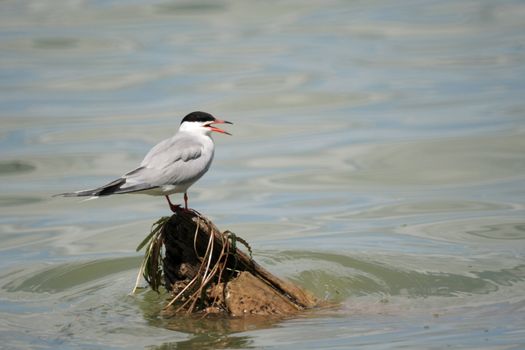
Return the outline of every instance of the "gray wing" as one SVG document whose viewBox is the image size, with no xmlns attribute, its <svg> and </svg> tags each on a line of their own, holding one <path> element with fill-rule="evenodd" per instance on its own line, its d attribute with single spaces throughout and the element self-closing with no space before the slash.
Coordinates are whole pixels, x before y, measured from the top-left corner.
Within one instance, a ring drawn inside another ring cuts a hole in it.
<svg viewBox="0 0 525 350">
<path fill-rule="evenodd" d="M 126 187 L 123 189 L 124 186 L 126 186 L 126 178 L 119 178 L 103 186 L 93 189 L 62 193 L 54 195 L 53 197 L 59 196 L 70 197 L 82 197 L 86 196 L 93 197 L 106 196 L 114 194 L 123 193 L 129 193 L 142 191 L 151 189 L 157 187 L 144 183 Z"/>
<path fill-rule="evenodd" d="M 146 155 L 140 165 L 140 167 L 160 168 L 164 166 L 181 160 L 185 162 L 200 157 L 203 150 L 203 145 L 192 137 L 179 132 L 173 137 L 162 141 L 152 148 Z"/>
<path fill-rule="evenodd" d="M 179 184 L 192 183 L 202 176 L 208 169 L 213 156 L 213 148 L 209 154 L 204 154 L 203 144 L 188 136 L 182 133 L 178 133 L 172 138 L 164 140 L 151 149 L 140 164 L 140 167 L 122 176 L 127 181 L 120 189 L 125 191 L 128 187 L 130 189 L 137 186 L 143 186 L 158 187 L 170 184 Z"/>
<path fill-rule="evenodd" d="M 103 186 L 94 189 L 58 194 L 57 196 L 75 197 L 82 196 L 105 196 L 113 194 L 138 192 L 160 187 L 164 185 L 181 184 L 179 185 L 191 184 L 200 178 L 208 169 L 211 163 L 213 156 L 213 145 L 209 152 L 204 152 L 204 145 L 185 134 L 179 132 L 174 137 L 164 140 L 152 148 L 145 157 L 139 167 L 117 179 Z"/>
</svg>

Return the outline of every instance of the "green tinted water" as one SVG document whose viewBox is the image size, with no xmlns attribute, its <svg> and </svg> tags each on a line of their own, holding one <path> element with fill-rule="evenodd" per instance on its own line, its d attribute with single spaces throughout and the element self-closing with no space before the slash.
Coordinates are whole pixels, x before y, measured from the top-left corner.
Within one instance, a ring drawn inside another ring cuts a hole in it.
<svg viewBox="0 0 525 350">
<path fill-rule="evenodd" d="M 525 23 L 523 2 L 456 1 L 391 3 L 387 1 L 250 3 L 239 1 L 213 2 L 55 2 L 4 1 L 0 6 L 0 189 L 0 335 L 4 348 L 116 348 L 272 348 L 277 349 L 362 348 L 366 349 L 421 348 L 521 349 L 525 343 L 525 214 Z M 164 298 L 148 291 L 129 296 L 142 257 L 134 251 L 155 220 L 168 213 L 164 199 L 144 196 L 123 196 L 83 202 L 74 199 L 52 198 L 52 194 L 100 185 L 133 168 L 152 145 L 176 131 L 181 117 L 192 110 L 204 110 L 231 121 L 233 137 L 216 135 L 216 158 L 210 172 L 190 190 L 190 205 L 249 241 L 259 262 L 275 273 L 299 283 L 324 300 L 337 302 L 339 306 L 280 321 L 162 319 L 158 314 Z"/>
</svg>

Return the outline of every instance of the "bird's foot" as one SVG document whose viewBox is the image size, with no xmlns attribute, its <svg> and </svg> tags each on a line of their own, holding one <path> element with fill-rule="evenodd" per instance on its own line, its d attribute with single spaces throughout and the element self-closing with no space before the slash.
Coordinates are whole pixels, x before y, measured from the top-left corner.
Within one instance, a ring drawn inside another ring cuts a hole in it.
<svg viewBox="0 0 525 350">
<path fill-rule="evenodd" d="M 174 213 L 176 213 L 182 210 L 182 207 L 179 205 L 170 204 L 169 206 L 170 210 Z"/>
<path fill-rule="evenodd" d="M 187 198 L 185 198 L 185 205 L 184 209 L 181 205 L 177 204 L 173 204 L 170 199 L 169 196 L 166 195 L 165 197 L 168 203 L 170 210 L 174 213 L 178 213 L 182 211 L 184 212 L 188 212 L 190 211 L 187 206 Z"/>
<path fill-rule="evenodd" d="M 178 213 L 182 212 L 186 213 L 190 213 L 194 211 L 193 209 L 187 208 L 180 205 L 170 204 L 169 206 L 171 211 L 174 213 Z"/>
</svg>

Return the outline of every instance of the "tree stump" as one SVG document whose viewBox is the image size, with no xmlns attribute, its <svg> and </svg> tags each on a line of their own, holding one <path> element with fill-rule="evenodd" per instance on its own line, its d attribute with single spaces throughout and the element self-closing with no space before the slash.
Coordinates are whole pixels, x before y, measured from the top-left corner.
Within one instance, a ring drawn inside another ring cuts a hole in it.
<svg viewBox="0 0 525 350">
<path fill-rule="evenodd" d="M 174 315 L 182 313 L 223 314 L 236 317 L 251 315 L 290 315 L 317 305 L 317 300 L 311 294 L 296 286 L 275 276 L 255 262 L 251 257 L 251 249 L 245 241 L 229 231 L 220 232 L 212 222 L 195 211 L 181 211 L 158 221 L 152 232 L 139 248 L 149 239 L 149 243 L 142 268 L 143 274 L 152 289 L 156 290 L 163 285 L 173 296 L 164 309 L 166 315 Z M 243 245 L 250 251 L 250 256 L 239 249 L 239 245 Z"/>
</svg>

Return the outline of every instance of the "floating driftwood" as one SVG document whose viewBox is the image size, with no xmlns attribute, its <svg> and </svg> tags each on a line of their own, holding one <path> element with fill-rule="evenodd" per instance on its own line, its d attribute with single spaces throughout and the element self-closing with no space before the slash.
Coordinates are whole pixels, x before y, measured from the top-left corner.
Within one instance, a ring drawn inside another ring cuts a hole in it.
<svg viewBox="0 0 525 350">
<path fill-rule="evenodd" d="M 229 231 L 222 232 L 209 220 L 196 211 L 180 211 L 169 217 L 162 218 L 153 225 L 151 234 L 138 246 L 137 251 L 146 246 L 145 258 L 141 267 L 141 272 L 151 288 L 157 292 L 162 286 L 172 293 L 164 309 L 166 315 L 174 315 L 182 313 L 223 314 L 231 316 L 260 315 L 289 315 L 315 306 L 318 302 L 311 294 L 294 285 L 275 276 L 255 262 L 251 257 L 251 249 L 247 242 Z M 245 253 L 239 249 L 241 245 L 250 253 Z"/>
</svg>

